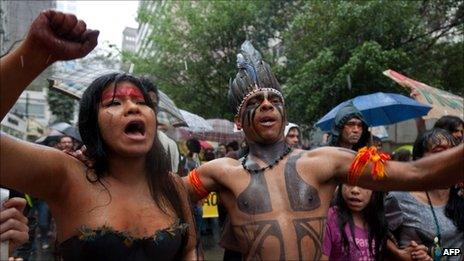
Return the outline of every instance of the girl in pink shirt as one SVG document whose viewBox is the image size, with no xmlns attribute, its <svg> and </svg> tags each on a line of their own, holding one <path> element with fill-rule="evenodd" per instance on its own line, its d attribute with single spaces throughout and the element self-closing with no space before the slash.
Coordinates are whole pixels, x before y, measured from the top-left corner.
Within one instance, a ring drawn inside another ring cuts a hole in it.
<svg viewBox="0 0 464 261">
<path fill-rule="evenodd" d="M 387 226 L 384 214 L 384 193 L 361 188 L 360 187 L 343 184 L 339 188 L 336 194 L 335 205 L 330 208 L 328 214 L 322 250 L 324 255 L 330 260 L 381 260 L 385 245 L 387 233 Z"/>
</svg>

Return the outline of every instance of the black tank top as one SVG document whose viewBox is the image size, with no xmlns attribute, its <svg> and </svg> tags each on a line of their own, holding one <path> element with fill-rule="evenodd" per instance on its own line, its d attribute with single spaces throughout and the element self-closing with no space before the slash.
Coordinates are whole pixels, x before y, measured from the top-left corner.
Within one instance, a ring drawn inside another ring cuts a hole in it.
<svg viewBox="0 0 464 261">
<path fill-rule="evenodd" d="M 136 238 L 129 236 L 123 232 L 116 231 L 110 227 L 104 226 L 97 229 L 92 229 L 84 228 L 80 230 L 80 234 L 72 237 L 62 242 L 57 249 L 57 260 L 63 260 L 67 261 L 76 260 L 106 260 L 110 261 L 123 260 L 180 260 L 182 257 L 182 252 L 186 242 L 186 238 L 187 224 L 179 221 L 165 229 L 159 230 L 152 236 L 141 238 Z"/>
</svg>

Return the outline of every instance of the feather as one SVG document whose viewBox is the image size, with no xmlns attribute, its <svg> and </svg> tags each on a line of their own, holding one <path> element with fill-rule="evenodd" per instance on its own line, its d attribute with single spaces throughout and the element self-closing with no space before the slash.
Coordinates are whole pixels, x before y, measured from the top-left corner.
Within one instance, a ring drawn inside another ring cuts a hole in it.
<svg viewBox="0 0 464 261">
<path fill-rule="evenodd" d="M 257 68 L 261 66 L 262 58 L 261 54 L 254 48 L 250 41 L 246 40 L 241 46 L 241 51 L 246 61 L 254 67 Z"/>
<path fill-rule="evenodd" d="M 237 65 L 238 69 L 241 69 L 245 71 L 247 76 L 250 77 L 253 82 L 252 85 L 258 85 L 258 80 L 256 71 L 253 65 L 251 65 L 247 59 L 240 53 L 238 54 L 237 55 Z"/>
<path fill-rule="evenodd" d="M 268 64 L 262 60 L 261 54 L 253 46 L 250 41 L 246 40 L 241 46 L 240 52 L 237 55 L 237 64 L 238 71 L 234 79 L 229 80 L 229 84 L 228 99 L 231 107 L 237 114 L 245 96 L 251 92 L 259 88 L 271 88 L 281 91 L 278 81 L 272 73 Z"/>
</svg>

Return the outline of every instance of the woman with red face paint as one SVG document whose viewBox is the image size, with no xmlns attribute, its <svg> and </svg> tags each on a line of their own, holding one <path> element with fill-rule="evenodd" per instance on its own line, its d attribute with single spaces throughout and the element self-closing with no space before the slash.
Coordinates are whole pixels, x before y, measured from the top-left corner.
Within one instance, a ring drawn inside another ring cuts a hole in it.
<svg viewBox="0 0 464 261">
<path fill-rule="evenodd" d="M 101 76 L 95 80 L 83 94 L 79 115 L 79 129 L 89 157 L 94 163 L 91 169 L 76 159 L 60 151 L 16 140 L 5 135 L 1 136 L 1 185 L 15 189 L 45 200 L 49 206 L 57 224 L 58 253 L 63 260 L 152 260 L 161 257 L 165 260 L 192 259 L 197 258 L 195 250 L 195 232 L 186 193 L 181 181 L 169 173 L 169 166 L 163 149 L 156 135 L 156 113 L 153 109 L 152 102 L 139 79 L 129 75 L 115 73 Z M 55 61 L 72 59 L 84 56 L 94 48 L 97 42 L 98 32 L 87 30 L 84 22 L 71 15 L 53 11 L 44 11 L 33 23 L 26 39 L 16 50 L 1 59 L 1 117 L 4 117 L 22 91 L 38 74 Z"/>
</svg>

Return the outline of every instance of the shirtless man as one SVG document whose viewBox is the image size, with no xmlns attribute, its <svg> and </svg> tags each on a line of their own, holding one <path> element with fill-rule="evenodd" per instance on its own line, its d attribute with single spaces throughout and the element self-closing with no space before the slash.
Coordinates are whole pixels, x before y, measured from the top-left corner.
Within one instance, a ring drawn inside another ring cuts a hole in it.
<svg viewBox="0 0 464 261">
<path fill-rule="evenodd" d="M 284 100 L 278 83 L 267 64 L 262 61 L 260 55 L 248 41 L 242 45 L 242 53 L 237 56 L 239 71 L 234 80 L 230 82 L 229 101 L 236 114 L 235 123 L 244 130 L 250 153 L 239 161 L 228 158 L 221 158 L 207 163 L 192 171 L 184 180 L 188 185 L 191 196 L 196 200 L 201 198 L 211 191 L 217 191 L 230 216 L 232 230 L 239 248 L 246 259 L 271 260 L 316 260 L 321 258 L 321 243 L 329 204 L 337 184 L 347 181 L 347 175 L 356 152 L 342 148 L 328 147 L 307 151 L 289 148 L 284 141 L 283 131 L 287 120 L 284 105 Z M 388 176 L 383 179 L 374 180 L 370 173 L 371 163 L 357 181 L 357 185 L 374 190 L 422 190 L 432 188 L 445 188 L 464 179 L 464 145 L 455 148 L 422 160 L 410 163 L 389 162 L 385 163 Z M 442 178 L 445 173 L 448 179 Z"/>
</svg>

